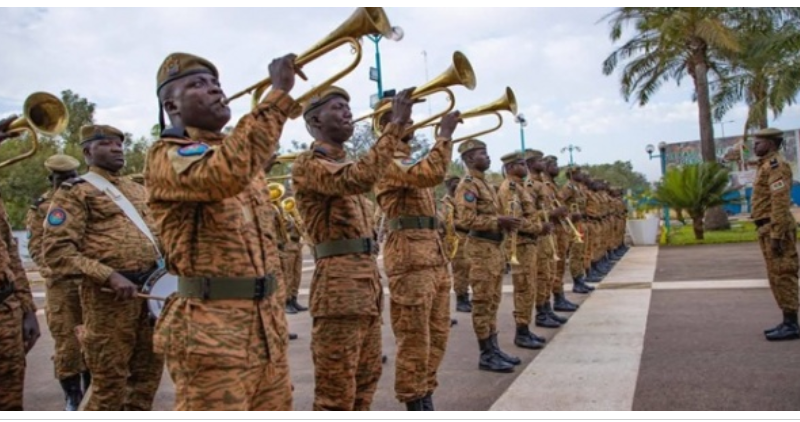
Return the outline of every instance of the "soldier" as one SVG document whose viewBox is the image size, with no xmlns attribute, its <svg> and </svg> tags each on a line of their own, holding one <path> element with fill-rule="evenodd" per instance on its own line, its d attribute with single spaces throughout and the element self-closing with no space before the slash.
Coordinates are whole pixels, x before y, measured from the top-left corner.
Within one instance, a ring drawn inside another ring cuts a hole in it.
<svg viewBox="0 0 800 422">
<path fill-rule="evenodd" d="M 389 279 L 391 323 L 397 344 L 395 386 L 396 398 L 412 411 L 434 411 L 432 395 L 437 385 L 437 371 L 445 352 L 450 326 L 450 297 L 451 279 L 446 268 L 447 262 L 443 245 L 437 232 L 436 209 L 433 188 L 443 181 L 450 163 L 452 150 L 452 134 L 459 120 L 459 112 L 455 111 L 443 117 L 435 145 L 425 158 L 418 160 L 412 158 L 409 142 L 414 139 L 413 131 L 405 129 L 414 123 L 409 119 L 404 128 L 401 146 L 394 152 L 394 160 L 382 179 L 375 186 L 376 199 L 386 218 L 387 235 L 384 250 L 385 271 Z M 393 119 L 391 110 L 380 117 L 381 130 Z"/>
<path fill-rule="evenodd" d="M 588 269 L 586 282 L 600 282 L 607 273 L 601 264 L 599 259 L 601 255 L 600 248 L 602 241 L 602 234 L 600 228 L 600 223 L 602 219 L 602 211 L 601 204 L 598 197 L 598 186 L 599 182 L 592 179 L 587 175 L 583 178 L 583 182 L 586 187 L 586 203 L 587 227 L 589 242 L 586 246 L 587 248 L 585 265 Z"/>
<path fill-rule="evenodd" d="M 574 312 L 580 307 L 567 299 L 564 291 L 563 280 L 566 269 L 566 264 L 570 253 L 570 249 L 573 243 L 573 232 L 566 220 L 570 217 L 566 213 L 567 209 L 564 205 L 563 198 L 560 198 L 560 189 L 554 180 L 560 172 L 558 164 L 557 157 L 550 155 L 544 157 L 546 169 L 543 175 L 545 185 L 553 191 L 554 205 L 565 208 L 565 215 L 558 218 L 558 223 L 553 234 L 557 248 L 557 254 L 561 259 L 555 262 L 553 267 L 551 283 L 553 300 L 552 306 L 554 311 L 569 312 Z"/>
<path fill-rule="evenodd" d="M 85 356 L 87 367 L 92 372 L 91 394 L 85 410 L 150 410 L 163 370 L 163 357 L 153 352 L 152 321 L 146 302 L 135 298 L 136 293 L 159 265 L 158 241 L 153 234 L 154 223 L 146 205 L 146 191 L 142 186 L 118 174 L 125 164 L 123 149 L 124 134 L 116 128 L 105 125 L 90 125 L 81 127 L 80 134 L 84 157 L 90 171 L 79 177 L 64 181 L 53 196 L 45 222 L 43 253 L 46 265 L 52 273 L 53 279 L 63 280 L 81 277 L 80 291 L 85 333 Z"/>
<path fill-rule="evenodd" d="M 149 202 L 164 241 L 168 271 L 178 276 L 178 292 L 167 302 L 157 323 L 154 342 L 156 351 L 164 354 L 176 393 L 175 410 L 292 410 L 292 395 L 287 353 L 288 332 L 283 303 L 277 299 L 279 264 L 268 233 L 271 216 L 263 205 L 269 202 L 263 177 L 264 166 L 276 151 L 285 121 L 299 114 L 299 105 L 288 95 L 295 82 L 294 54 L 271 61 L 269 66 L 272 88 L 265 99 L 239 120 L 230 135 L 221 133 L 231 116 L 216 67 L 206 59 L 185 53 L 173 53 L 166 58 L 157 73 L 157 93 L 161 107 L 168 114 L 172 127 L 164 131 L 148 152 L 144 174 L 150 195 Z"/>
<path fill-rule="evenodd" d="M 287 286 L 286 313 L 293 314 L 306 311 L 309 309 L 298 302 L 299 289 L 302 277 L 302 253 L 303 245 L 301 242 L 303 238 L 302 228 L 300 225 L 300 221 L 296 221 L 294 217 L 289 213 L 284 211 L 288 224 L 287 242 L 283 251 L 285 254 L 285 275 L 287 279 Z M 294 194 L 290 189 L 286 189 L 285 198 L 291 198 Z"/>
<path fill-rule="evenodd" d="M 48 212 L 53 194 L 64 181 L 77 177 L 77 172 L 80 162 L 71 156 L 58 154 L 50 157 L 43 164 L 49 171 L 48 179 L 52 187 L 32 204 L 26 218 L 29 254 L 39 270 L 41 276 L 45 279 L 46 297 L 45 315 L 49 330 L 54 340 L 54 373 L 65 395 L 65 411 L 77 411 L 84 394 L 88 389 L 91 378 L 83 359 L 81 347 L 75 334 L 75 327 L 82 323 L 82 313 L 79 290 L 80 277 L 65 279 L 54 278 L 48 269 L 42 253 L 44 222 Z"/>
<path fill-rule="evenodd" d="M 798 254 L 796 246 L 796 222 L 790 210 L 791 204 L 791 189 L 793 182 L 792 172 L 789 164 L 781 155 L 779 151 L 784 141 L 783 132 L 778 129 L 768 128 L 755 133 L 754 153 L 760 158 L 752 192 L 752 213 L 751 217 L 758 228 L 759 242 L 766 264 L 771 289 L 777 303 L 783 314 L 783 322 L 772 328 L 764 331 L 767 340 L 774 341 L 800 338 L 800 329 L 798 325 Z"/>
<path fill-rule="evenodd" d="M 550 296 L 553 289 L 553 279 L 556 268 L 557 261 L 566 258 L 558 255 L 557 241 L 554 232 L 538 239 L 537 271 L 536 316 L 535 324 L 540 327 L 549 328 L 557 328 L 568 321 L 553 311 L 550 300 Z M 542 152 L 537 150 L 529 150 L 526 155 L 526 162 L 529 172 L 528 180 L 531 182 L 529 186 L 535 199 L 536 209 L 540 214 L 542 221 L 547 221 L 556 225 L 562 217 L 566 216 L 567 212 L 566 208 L 562 206 L 556 206 L 555 187 L 545 175 L 547 171 L 547 163 Z"/>
<path fill-rule="evenodd" d="M 343 144 L 352 136 L 353 128 L 349 94 L 341 88 L 330 86 L 309 102 L 304 111 L 306 126 L 314 140 L 309 150 L 301 153 L 293 165 L 292 180 L 298 206 L 310 242 L 313 246 L 316 265 L 311 285 L 310 308 L 313 324 L 311 345 L 315 374 L 314 410 L 369 410 L 381 373 L 381 318 L 383 295 L 376 259 L 377 247 L 372 210 L 366 195 L 389 168 L 395 150 L 401 147 L 401 131 L 410 117 L 412 102 L 409 88 L 393 98 L 392 121 L 384 127 L 383 133 L 366 155 L 355 162 L 347 161 Z"/>
<path fill-rule="evenodd" d="M 455 191 L 460 181 L 460 177 L 456 175 L 448 175 L 445 179 L 447 193 L 442 199 L 443 208 L 442 211 L 442 221 L 446 222 L 448 213 L 452 213 L 453 227 L 450 228 L 455 236 L 456 242 L 454 245 L 448 245 L 446 246 L 456 248 L 455 255 L 452 255 L 452 251 L 448 251 L 447 257 L 451 257 L 451 269 L 453 280 L 453 289 L 457 299 L 456 306 L 456 311 L 461 312 L 468 313 L 472 312 L 472 303 L 469 296 L 469 261 L 464 254 L 466 237 L 468 230 L 454 224 L 458 219 L 458 210 L 455 204 Z"/>
<path fill-rule="evenodd" d="M 456 224 L 469 230 L 469 237 L 466 243 L 465 255 L 471 262 L 469 273 L 469 282 L 473 290 L 473 326 L 480 346 L 479 369 L 496 372 L 514 372 L 514 366 L 521 363 L 521 359 L 506 354 L 499 347 L 497 340 L 497 313 L 502 295 L 502 282 L 506 261 L 501 244 L 504 238 L 503 231 L 518 230 L 523 220 L 504 214 L 495 190 L 485 179 L 485 172 L 489 169 L 491 162 L 486 150 L 486 144 L 476 139 L 468 139 L 459 148 L 459 153 L 468 170 L 468 174 L 460 182 L 456 191 L 456 207 L 459 211 Z"/>
<path fill-rule="evenodd" d="M 536 282 L 537 236 L 549 234 L 552 229 L 552 223 L 538 221 L 534 200 L 529 189 L 525 188 L 523 180 L 528 173 L 523 152 L 514 152 L 501 157 L 504 167 L 505 179 L 499 189 L 498 195 L 503 211 L 510 210 L 516 206 L 516 216 L 522 219 L 521 227 L 516 234 L 516 253 L 519 262 L 518 266 L 512 264 L 512 277 L 514 289 L 514 317 L 516 325 L 515 343 L 518 347 L 530 349 L 542 349 L 546 340 L 530 331 L 533 307 L 536 299 Z M 508 250 L 515 245 L 510 244 L 511 237 L 507 237 Z"/>
<path fill-rule="evenodd" d="M 19 253 L 17 242 L 13 234 L 3 202 L 0 198 L 0 403 L 0 411 L 23 410 L 23 395 L 26 361 L 26 355 L 33 347 L 40 336 L 38 321 L 36 317 L 36 309 L 30 289 L 29 284 Z M 19 132 L 8 133 L 9 126 L 18 117 L 13 115 L 5 119 L 0 119 L 0 142 L 18 135 Z"/>
<path fill-rule="evenodd" d="M 584 222 L 586 205 L 586 197 L 584 189 L 580 183 L 582 175 L 580 171 L 580 167 L 576 165 L 572 165 L 566 169 L 567 183 L 560 189 L 560 195 L 565 205 L 571 210 L 570 219 L 582 235 L 582 242 L 576 242 L 572 244 L 569 250 L 569 257 L 570 273 L 573 279 L 573 293 L 588 294 L 595 288 L 586 284 L 586 277 L 584 265 L 586 250 L 586 245 L 589 240 L 587 234 L 586 226 Z"/>
</svg>

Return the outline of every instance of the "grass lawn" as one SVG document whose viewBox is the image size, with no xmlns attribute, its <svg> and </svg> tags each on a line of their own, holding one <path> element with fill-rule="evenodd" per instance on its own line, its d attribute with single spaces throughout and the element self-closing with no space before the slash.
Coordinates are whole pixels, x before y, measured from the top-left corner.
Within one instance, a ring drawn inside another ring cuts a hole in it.
<svg viewBox="0 0 800 422">
<path fill-rule="evenodd" d="M 677 246 L 703 244 L 718 244 L 729 243 L 752 242 L 757 241 L 757 234 L 755 226 L 752 222 L 731 222 L 731 229 L 723 231 L 706 231 L 704 234 L 705 240 L 695 240 L 694 232 L 691 223 L 679 228 L 673 228 L 668 237 L 667 245 Z"/>
</svg>

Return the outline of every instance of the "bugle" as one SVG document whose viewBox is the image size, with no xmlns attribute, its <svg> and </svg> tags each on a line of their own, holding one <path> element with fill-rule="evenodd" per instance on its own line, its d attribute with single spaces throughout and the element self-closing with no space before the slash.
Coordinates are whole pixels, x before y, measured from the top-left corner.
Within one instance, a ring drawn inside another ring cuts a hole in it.
<svg viewBox="0 0 800 422">
<path fill-rule="evenodd" d="M 472 67 L 468 59 L 463 53 L 456 51 L 453 55 L 451 66 L 438 76 L 425 84 L 414 89 L 411 95 L 411 99 L 418 100 L 436 93 L 443 92 L 448 96 L 448 107 L 442 111 L 423 120 L 406 129 L 407 132 L 411 132 L 417 129 L 428 125 L 435 121 L 440 119 L 455 108 L 455 97 L 453 93 L 449 88 L 454 86 L 461 85 L 469 90 L 473 90 L 476 86 L 476 77 Z M 355 123 L 372 117 L 372 123 L 375 133 L 379 133 L 380 121 L 381 117 L 386 113 L 390 111 L 392 107 L 391 103 L 385 103 L 372 112 L 358 118 L 353 121 Z"/>
<path fill-rule="evenodd" d="M 54 95 L 44 92 L 35 92 L 27 97 L 23 105 L 22 116 L 14 120 L 10 125 L 7 132 L 12 133 L 30 131 L 32 146 L 30 150 L 0 163 L 0 169 L 33 156 L 38 151 L 38 137 L 37 132 L 47 135 L 57 135 L 65 130 L 69 119 L 69 113 L 63 102 Z"/>
<path fill-rule="evenodd" d="M 565 222 L 573 234 L 573 243 L 583 243 L 583 235 L 579 232 L 569 216 L 567 216 L 562 219 L 561 218 L 562 224 Z M 558 199 L 554 199 L 556 206 L 561 207 L 562 205 Z M 575 205 L 577 204 L 572 204 Z"/>
<path fill-rule="evenodd" d="M 362 56 L 362 49 L 359 39 L 367 35 L 381 35 L 390 39 L 399 40 L 403 34 L 397 29 L 392 27 L 383 9 L 379 7 L 362 7 L 357 9 L 348 19 L 326 37 L 297 57 L 294 65 L 299 69 L 303 66 L 339 47 L 346 44 L 350 44 L 355 55 L 353 62 L 343 70 L 321 83 L 317 85 L 306 93 L 296 98 L 297 103 L 305 103 L 316 94 L 329 87 L 355 69 L 358 65 Z M 252 92 L 252 107 L 255 108 L 262 100 L 262 96 L 272 84 L 272 80 L 268 77 L 223 100 L 225 104 L 244 95 Z"/>
<path fill-rule="evenodd" d="M 464 112 L 460 115 L 462 120 L 489 115 L 495 115 L 498 120 L 497 124 L 493 127 L 489 129 L 461 137 L 454 140 L 451 142 L 456 143 L 471 139 L 499 130 L 503 124 L 503 118 L 499 111 L 507 111 L 516 116 L 518 108 L 514 93 L 510 87 L 506 87 L 505 93 L 500 98 L 493 102 Z"/>
</svg>

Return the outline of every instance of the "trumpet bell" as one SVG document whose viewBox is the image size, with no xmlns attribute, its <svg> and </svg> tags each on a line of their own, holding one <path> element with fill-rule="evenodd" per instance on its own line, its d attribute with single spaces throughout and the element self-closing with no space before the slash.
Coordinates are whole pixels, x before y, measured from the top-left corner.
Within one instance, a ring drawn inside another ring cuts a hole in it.
<svg viewBox="0 0 800 422">
<path fill-rule="evenodd" d="M 296 201 L 293 197 L 289 197 L 289 198 L 284 199 L 281 201 L 281 205 L 284 210 L 288 212 L 293 212 L 296 208 Z"/>
<path fill-rule="evenodd" d="M 27 131 L 31 132 L 31 139 L 32 145 L 31 149 L 24 153 L 0 163 L 0 168 L 2 168 L 33 156 L 38 151 L 38 137 L 37 132 L 51 136 L 57 135 L 65 130 L 69 119 L 69 114 L 65 105 L 57 96 L 44 92 L 35 92 L 27 97 L 24 102 L 22 116 L 14 120 L 9 127 L 8 132 L 20 132 Z"/>
<path fill-rule="evenodd" d="M 495 115 L 499 122 L 492 128 L 458 138 L 452 141 L 454 143 L 460 142 L 499 130 L 502 126 L 503 122 L 501 111 L 508 111 L 513 115 L 517 115 L 518 109 L 517 101 L 514 92 L 510 87 L 506 87 L 504 94 L 496 100 L 490 103 L 466 111 L 460 114 L 462 120 L 478 117 L 486 115 Z"/>
<path fill-rule="evenodd" d="M 283 185 L 279 183 L 268 183 L 268 189 L 271 201 L 276 202 L 285 194 L 285 189 Z"/>
</svg>

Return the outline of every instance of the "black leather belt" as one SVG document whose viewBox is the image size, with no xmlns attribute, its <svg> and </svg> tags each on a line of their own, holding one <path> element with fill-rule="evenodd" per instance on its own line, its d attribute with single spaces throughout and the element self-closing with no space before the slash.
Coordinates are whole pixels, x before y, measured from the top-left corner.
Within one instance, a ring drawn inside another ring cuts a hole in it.
<svg viewBox="0 0 800 422">
<path fill-rule="evenodd" d="M 402 216 L 388 220 L 387 227 L 391 230 L 418 229 L 428 229 L 433 230 L 438 228 L 438 223 L 436 217 L 418 216 Z"/>
<path fill-rule="evenodd" d="M 248 299 L 259 300 L 270 296 L 277 291 L 277 278 L 273 275 L 268 275 L 264 277 L 178 277 L 178 296 L 186 298 L 200 298 L 206 300 L 239 299 Z"/>
<path fill-rule="evenodd" d="M 518 232 L 518 235 L 519 237 L 524 239 L 536 241 L 538 238 L 538 236 L 533 234 L 528 233 Z"/>
<path fill-rule="evenodd" d="M 757 227 L 761 227 L 771 222 L 771 219 L 769 218 L 764 218 L 756 220 L 755 219 L 754 223 Z"/>
<path fill-rule="evenodd" d="M 315 253 L 314 255 L 316 260 L 332 256 L 351 254 L 370 253 L 377 253 L 379 247 L 372 238 L 360 238 L 356 239 L 344 239 L 325 242 L 315 245 L 314 249 Z"/>
<path fill-rule="evenodd" d="M 456 229 L 455 227 L 456 232 L 464 234 L 469 234 L 469 230 L 464 229 L 456 227 Z"/>
<path fill-rule="evenodd" d="M 469 233 L 469 236 L 497 242 L 502 242 L 504 237 L 502 233 L 498 232 L 478 231 L 471 230 Z"/>
</svg>

